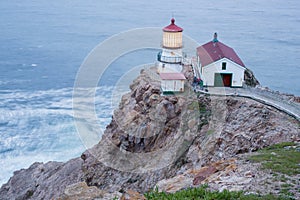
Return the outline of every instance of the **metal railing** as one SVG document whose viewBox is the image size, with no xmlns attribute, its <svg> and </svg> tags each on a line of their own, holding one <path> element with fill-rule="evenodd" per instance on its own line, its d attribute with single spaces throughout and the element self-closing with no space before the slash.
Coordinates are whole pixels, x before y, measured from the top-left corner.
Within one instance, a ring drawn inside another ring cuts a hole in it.
<svg viewBox="0 0 300 200">
<path fill-rule="evenodd" d="M 182 63 L 182 57 L 172 57 L 162 56 L 158 56 L 158 61 L 166 63 L 179 63 L 177 64 Z"/>
<path fill-rule="evenodd" d="M 300 104 L 292 100 L 292 96 L 290 95 L 280 94 L 279 92 L 275 92 L 264 88 L 259 87 L 253 88 L 254 87 L 234 88 L 226 88 L 228 87 L 218 88 L 212 87 L 208 88 L 208 91 L 202 90 L 196 87 L 193 87 L 195 91 L 207 94 L 221 96 L 236 96 L 248 98 L 252 99 L 259 102 L 273 107 L 284 112 L 300 121 Z"/>
<path fill-rule="evenodd" d="M 248 95 L 254 98 L 260 99 L 267 102 L 271 104 L 275 107 L 284 111 L 294 116 L 299 120 L 300 120 L 300 104 L 294 101 L 293 100 L 291 95 L 288 95 L 282 94 L 278 92 L 272 91 L 265 88 L 257 87 L 256 88 L 246 87 L 247 88 L 243 88 L 245 94 L 245 90 L 248 94 Z"/>
</svg>

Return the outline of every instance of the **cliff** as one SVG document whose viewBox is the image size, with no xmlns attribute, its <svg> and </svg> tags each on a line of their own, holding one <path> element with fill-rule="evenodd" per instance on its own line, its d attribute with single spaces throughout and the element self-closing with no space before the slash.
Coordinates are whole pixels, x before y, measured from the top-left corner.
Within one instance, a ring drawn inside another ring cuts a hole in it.
<svg viewBox="0 0 300 200">
<path fill-rule="evenodd" d="M 101 141 L 91 149 L 85 151 L 80 158 L 76 158 L 64 163 L 52 162 L 44 163 L 34 163 L 31 167 L 17 171 L 9 181 L 0 188 L 0 199 L 90 199 L 103 198 L 110 199 L 116 196 L 121 196 L 123 192 L 133 190 L 143 194 L 157 186 L 161 190 L 172 192 L 189 187 L 196 187 L 206 182 L 214 190 L 228 189 L 233 190 L 243 190 L 251 192 L 276 192 L 274 188 L 260 183 L 270 178 L 272 172 L 260 170 L 259 165 L 248 160 L 246 155 L 259 149 L 281 142 L 300 142 L 299 121 L 274 108 L 246 98 L 213 96 L 201 94 L 195 94 L 187 85 L 186 90 L 183 94 L 170 95 L 166 96 L 161 95 L 159 82 L 155 81 L 153 73 L 148 70 L 142 70 L 140 75 L 130 86 L 131 91 L 123 96 L 118 109 L 114 111 L 112 119 L 105 131 Z M 190 77 L 190 70 L 186 69 L 185 75 Z M 280 184 L 275 181 L 273 185 Z"/>
</svg>

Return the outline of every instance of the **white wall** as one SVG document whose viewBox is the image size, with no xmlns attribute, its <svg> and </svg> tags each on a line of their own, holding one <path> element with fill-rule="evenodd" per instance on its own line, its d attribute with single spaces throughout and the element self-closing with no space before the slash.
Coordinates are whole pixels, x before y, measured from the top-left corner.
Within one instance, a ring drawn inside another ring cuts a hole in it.
<svg viewBox="0 0 300 200">
<path fill-rule="evenodd" d="M 182 49 L 176 49 L 172 50 L 163 48 L 162 51 L 161 58 L 167 62 L 182 62 Z M 177 72 L 181 72 L 182 70 L 182 64 L 168 63 L 159 62 L 158 67 L 158 73 L 164 73 Z"/>
<path fill-rule="evenodd" d="M 161 83 L 161 87 L 164 93 L 166 91 L 170 91 L 177 92 L 184 91 L 184 80 L 162 80 Z"/>
<path fill-rule="evenodd" d="M 242 87 L 244 79 L 244 74 L 245 68 L 237 64 L 226 58 L 221 59 L 213 63 L 202 68 L 202 73 L 203 77 L 204 85 L 210 86 L 214 86 L 215 73 L 232 73 L 232 84 L 231 82 L 232 87 Z M 222 63 L 225 62 L 226 62 L 226 70 L 222 70 Z"/>
<path fill-rule="evenodd" d="M 171 64 L 158 62 L 157 71 L 159 73 L 170 73 L 181 72 L 182 70 L 182 65 L 178 64 Z M 164 68 L 163 66 L 164 64 Z"/>
<path fill-rule="evenodd" d="M 163 48 L 162 51 L 162 56 L 173 57 L 182 57 L 183 55 L 182 50 L 181 48 L 177 49 L 169 49 Z"/>
</svg>

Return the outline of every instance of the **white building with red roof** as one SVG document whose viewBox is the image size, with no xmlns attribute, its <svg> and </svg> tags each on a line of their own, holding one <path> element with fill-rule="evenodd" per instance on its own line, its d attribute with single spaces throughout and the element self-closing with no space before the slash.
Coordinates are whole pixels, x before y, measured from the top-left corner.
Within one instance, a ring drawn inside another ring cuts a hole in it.
<svg viewBox="0 0 300 200">
<path fill-rule="evenodd" d="M 163 93 L 168 92 L 184 92 L 184 86 L 186 78 L 185 77 L 182 73 L 178 73 L 174 72 L 176 73 L 160 73 L 161 83 L 161 88 L 163 92 Z"/>
<path fill-rule="evenodd" d="M 197 48 L 197 58 L 199 70 L 201 74 L 201 78 L 203 79 L 204 85 L 208 86 L 221 87 L 242 87 L 244 80 L 244 75 L 246 68 L 242 61 L 232 48 L 224 44 L 217 39 L 217 33 L 215 33 L 213 41 L 211 41 Z"/>
</svg>

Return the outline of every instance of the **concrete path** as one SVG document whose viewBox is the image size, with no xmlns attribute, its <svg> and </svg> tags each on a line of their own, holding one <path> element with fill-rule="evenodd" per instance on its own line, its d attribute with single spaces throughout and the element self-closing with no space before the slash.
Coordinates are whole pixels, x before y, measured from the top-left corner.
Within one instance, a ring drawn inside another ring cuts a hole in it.
<svg viewBox="0 0 300 200">
<path fill-rule="evenodd" d="M 249 98 L 262 103 L 276 108 L 292 116 L 298 120 L 299 122 L 300 120 L 300 104 L 295 102 L 291 101 L 287 96 L 261 88 L 232 88 L 214 87 L 210 87 L 209 86 L 208 91 L 206 91 L 195 89 L 199 92 L 208 94 L 212 95 L 231 96 L 237 96 Z"/>
<path fill-rule="evenodd" d="M 194 88 L 197 92 L 204 93 L 211 95 L 232 96 L 237 96 L 242 97 L 249 98 L 264 104 L 274 107 L 279 110 L 282 111 L 295 118 L 300 122 L 300 104 L 290 100 L 288 96 L 280 94 L 276 92 L 271 91 L 264 88 L 257 87 L 255 88 L 250 87 L 240 88 L 215 87 L 207 87 L 208 91 L 201 90 L 196 88 Z M 151 63 L 142 67 L 149 74 L 152 79 L 157 81 L 161 81 L 160 77 L 155 71 L 155 64 Z"/>
</svg>

